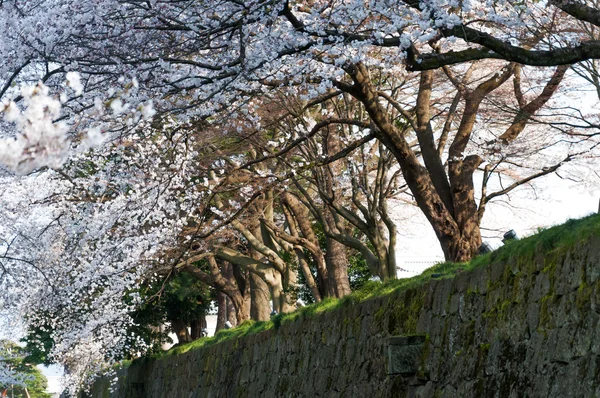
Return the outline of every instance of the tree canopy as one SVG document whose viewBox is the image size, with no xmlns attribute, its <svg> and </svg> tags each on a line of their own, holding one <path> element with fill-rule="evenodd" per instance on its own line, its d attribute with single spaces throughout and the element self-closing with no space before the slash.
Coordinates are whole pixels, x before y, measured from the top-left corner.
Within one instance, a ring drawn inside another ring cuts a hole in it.
<svg viewBox="0 0 600 398">
<path fill-rule="evenodd" d="M 80 0 L 0 1 L 0 113 L 0 182 L 0 307 L 4 316 L 17 318 L 26 325 L 30 344 L 37 337 L 42 360 L 62 362 L 69 370 L 67 385 L 73 388 L 125 354 L 150 352 L 156 348 L 152 335 L 157 318 L 142 316 L 144 309 L 165 308 L 174 297 L 186 304 L 177 315 L 170 312 L 171 323 L 196 321 L 196 311 L 205 311 L 209 287 L 219 303 L 222 321 L 268 320 L 271 311 L 292 312 L 301 296 L 311 301 L 344 296 L 369 276 L 384 280 L 397 277 L 398 233 L 411 225 L 398 222 L 394 204 L 415 204 L 429 222 L 448 261 L 468 261 L 480 251 L 486 208 L 550 173 L 580 184 L 594 184 L 598 177 L 591 169 L 598 155 L 599 43 L 600 16 L 596 0 L 576 1 L 342 1 Z"/>
</svg>

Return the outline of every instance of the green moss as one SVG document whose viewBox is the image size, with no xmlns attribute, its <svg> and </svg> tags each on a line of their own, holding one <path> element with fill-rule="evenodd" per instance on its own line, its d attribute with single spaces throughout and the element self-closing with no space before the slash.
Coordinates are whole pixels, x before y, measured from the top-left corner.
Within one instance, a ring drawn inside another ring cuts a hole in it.
<svg viewBox="0 0 600 398">
<path fill-rule="evenodd" d="M 484 312 L 482 315 L 483 319 L 486 319 L 496 317 L 497 313 L 497 309 L 495 308 L 496 307 L 492 308 L 488 311 Z"/>
<path fill-rule="evenodd" d="M 423 379 L 427 379 L 429 375 L 425 372 L 427 368 L 426 363 L 431 353 L 432 347 L 432 342 L 431 344 L 429 333 L 425 337 L 425 341 L 423 347 L 421 356 L 419 360 L 419 367 L 417 373 L 417 377 Z"/>
<path fill-rule="evenodd" d="M 533 266 L 536 252 L 544 253 L 549 262 L 545 266 L 545 272 L 550 272 L 552 267 L 556 265 L 555 260 L 558 256 L 572 249 L 577 245 L 588 240 L 592 237 L 600 235 L 600 215 L 594 214 L 577 220 L 570 220 L 563 224 L 546 229 L 539 230 L 535 235 L 518 240 L 510 241 L 500 248 L 491 253 L 477 257 L 470 262 L 464 265 L 465 270 L 469 270 L 494 263 L 503 263 L 508 264 L 514 261 L 520 266 Z"/>
<path fill-rule="evenodd" d="M 511 305 L 512 307 L 512 302 L 507 300 L 504 301 L 499 304 L 498 309 L 498 319 L 505 320 L 506 320 L 510 311 Z"/>
<path fill-rule="evenodd" d="M 388 304 L 383 307 L 379 320 L 376 313 L 376 320 L 381 325 L 384 319 L 388 319 L 388 331 L 390 335 L 412 334 L 416 333 L 418 319 L 423 305 L 423 301 L 425 296 L 423 291 L 416 289 L 410 289 L 397 294 L 400 295 L 395 299 L 388 300 Z"/>
<path fill-rule="evenodd" d="M 552 327 L 552 318 L 549 312 L 549 307 L 555 300 L 556 296 L 551 293 L 540 299 L 540 312 L 539 329 L 544 329 Z"/>
<path fill-rule="evenodd" d="M 525 274 L 523 272 L 519 272 L 513 277 L 512 284 L 510 294 L 510 299 L 513 303 L 517 303 L 517 304 L 521 302 L 522 296 L 521 296 L 527 288 L 528 284 L 525 278 Z"/>
<path fill-rule="evenodd" d="M 557 263 L 555 258 L 547 258 L 544 263 L 544 267 L 541 272 L 547 274 L 551 275 L 555 272 L 556 266 Z"/>
<path fill-rule="evenodd" d="M 387 306 L 381 306 L 377 311 L 375 314 L 375 319 L 378 324 L 382 324 L 381 323 L 385 316 L 387 311 Z"/>
<path fill-rule="evenodd" d="M 577 291 L 576 302 L 576 307 L 579 311 L 590 306 L 591 298 L 593 291 L 593 289 L 584 282 L 579 287 Z"/>
<path fill-rule="evenodd" d="M 475 321 L 473 320 L 471 321 L 470 321 L 467 327 L 466 334 L 466 346 L 470 346 L 474 343 L 475 339 Z"/>
</svg>

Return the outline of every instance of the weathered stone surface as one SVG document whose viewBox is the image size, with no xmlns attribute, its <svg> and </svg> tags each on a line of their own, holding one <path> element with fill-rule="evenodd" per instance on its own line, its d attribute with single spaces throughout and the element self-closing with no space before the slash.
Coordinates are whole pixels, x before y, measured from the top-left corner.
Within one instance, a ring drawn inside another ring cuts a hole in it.
<svg viewBox="0 0 600 398">
<path fill-rule="evenodd" d="M 118 371 L 119 380 L 110 394 L 107 380 L 98 380 L 91 394 L 93 398 L 232 397 L 455 397 L 600 397 L 600 237 L 596 237 L 573 252 L 560 255 L 538 252 L 530 262 L 513 259 L 507 264 L 496 264 L 460 274 L 454 279 L 433 279 L 420 288 L 401 292 L 292 323 L 285 323 L 277 329 L 160 360 L 138 360 L 127 369 Z M 406 337 L 389 339 L 391 335 L 416 335 L 427 335 L 416 340 Z"/>
<path fill-rule="evenodd" d="M 388 338 L 388 369 L 387 373 L 390 375 L 397 374 L 414 374 L 418 369 L 418 361 L 421 356 L 426 337 L 417 335 L 412 335 L 410 336 L 396 336 Z"/>
</svg>

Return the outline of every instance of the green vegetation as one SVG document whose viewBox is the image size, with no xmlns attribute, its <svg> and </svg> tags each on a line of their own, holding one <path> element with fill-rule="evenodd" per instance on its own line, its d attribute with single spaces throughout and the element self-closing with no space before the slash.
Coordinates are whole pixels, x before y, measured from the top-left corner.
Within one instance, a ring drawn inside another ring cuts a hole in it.
<svg viewBox="0 0 600 398">
<path fill-rule="evenodd" d="M 501 263 L 508 262 L 514 259 L 518 259 L 522 262 L 526 262 L 532 259 L 538 251 L 545 254 L 562 254 L 576 247 L 576 245 L 586 241 L 593 236 L 600 236 L 600 215 L 594 214 L 583 218 L 575 220 L 568 220 L 566 223 L 546 229 L 539 229 L 537 234 L 531 236 L 520 240 L 510 241 L 504 246 L 489 254 L 477 257 L 470 262 L 464 265 L 466 270 L 468 270 L 492 263 Z"/>
<path fill-rule="evenodd" d="M 600 236 L 600 216 L 595 214 L 578 220 L 569 220 L 564 224 L 539 231 L 535 235 L 516 241 L 510 241 L 504 246 L 491 253 L 477 257 L 468 263 L 454 263 L 446 262 L 433 266 L 420 275 L 408 279 L 392 280 L 384 283 L 368 281 L 362 287 L 343 299 L 326 299 L 319 303 L 307 306 L 289 314 L 281 314 L 274 317 L 271 321 L 265 322 L 248 321 L 235 328 L 218 332 L 214 337 L 200 339 L 190 343 L 176 347 L 155 357 L 175 355 L 221 342 L 242 337 L 278 327 L 283 324 L 301 319 L 313 317 L 319 314 L 379 297 L 421 286 L 432 279 L 454 277 L 457 273 L 465 272 L 494 263 L 507 262 L 517 259 L 523 262 L 532 260 L 538 250 L 545 254 L 557 254 L 564 253 L 594 236 Z M 582 292 L 582 300 L 588 299 Z"/>
<path fill-rule="evenodd" d="M 7 395 L 16 398 L 23 398 L 27 397 L 34 398 L 50 398 L 50 394 L 46 393 L 47 383 L 47 379 L 36 366 L 26 361 L 26 352 L 23 348 L 12 342 L 7 340 L 0 340 L 0 352 L 1 362 L 10 369 L 17 373 L 25 386 L 9 385 L 4 385 L 0 384 L 0 395 L 5 390 Z"/>
<path fill-rule="evenodd" d="M 161 345 L 166 342 L 172 342 L 167 333 L 159 331 L 159 326 L 167 321 L 171 322 L 178 320 L 187 326 L 201 319 L 209 310 L 212 292 L 207 286 L 188 274 L 180 273 L 170 278 L 167 282 L 161 281 L 155 281 L 142 286 L 138 292 L 145 303 L 132 316 L 136 324 L 128 329 L 128 334 L 131 338 L 128 344 L 129 350 L 123 353 L 123 359 L 130 359 L 135 351 L 144 351 L 151 355 L 162 352 Z M 142 344 L 138 345 L 141 339 Z"/>
<path fill-rule="evenodd" d="M 50 351 L 54 346 L 55 343 L 52 337 L 52 331 L 53 329 L 49 322 L 47 322 L 35 327 L 30 327 L 27 331 L 27 335 L 20 340 L 23 343 L 25 343 L 25 352 L 27 353 L 26 362 L 36 364 L 42 364 L 48 366 L 52 364 L 52 362 L 48 356 Z M 41 318 L 48 319 L 50 318 L 47 314 L 35 314 Z"/>
</svg>

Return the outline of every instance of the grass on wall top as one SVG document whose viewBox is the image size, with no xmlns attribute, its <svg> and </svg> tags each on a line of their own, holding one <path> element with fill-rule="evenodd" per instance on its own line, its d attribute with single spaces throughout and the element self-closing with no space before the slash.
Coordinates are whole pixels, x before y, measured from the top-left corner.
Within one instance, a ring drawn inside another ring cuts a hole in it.
<svg viewBox="0 0 600 398">
<path fill-rule="evenodd" d="M 591 236 L 600 236 L 600 216 L 594 214 L 578 220 L 570 220 L 563 224 L 546 229 L 540 229 L 535 235 L 519 240 L 511 241 L 493 252 L 479 256 L 467 263 L 454 263 L 446 262 L 438 264 L 428 269 L 421 274 L 411 278 L 388 281 L 384 283 L 378 282 L 368 282 L 364 287 L 341 299 L 335 299 L 329 298 L 317 303 L 302 308 L 292 313 L 276 315 L 272 320 L 264 322 L 247 321 L 235 328 L 220 331 L 213 337 L 199 339 L 187 344 L 177 346 L 157 356 L 162 357 L 176 355 L 192 350 L 210 346 L 226 340 L 235 339 L 278 327 L 282 324 L 315 315 L 348 305 L 356 304 L 366 300 L 387 295 L 399 290 L 404 290 L 422 285 L 431 279 L 433 273 L 437 277 L 453 277 L 459 270 L 465 272 L 494 263 L 508 262 L 516 258 L 523 260 L 532 259 L 538 249 L 545 254 L 565 252 L 573 248 L 579 243 L 587 241 Z"/>
</svg>

